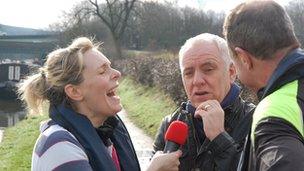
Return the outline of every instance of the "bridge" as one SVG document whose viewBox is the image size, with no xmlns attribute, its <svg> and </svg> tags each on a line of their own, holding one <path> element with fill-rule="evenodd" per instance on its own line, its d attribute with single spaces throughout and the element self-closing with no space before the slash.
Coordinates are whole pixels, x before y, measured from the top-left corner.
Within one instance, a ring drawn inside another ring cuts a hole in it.
<svg viewBox="0 0 304 171">
<path fill-rule="evenodd" d="M 3 35 L 1 36 L 0 37 L 0 60 L 7 59 L 15 60 L 36 59 L 44 59 L 48 53 L 55 49 L 58 43 L 58 35 L 23 35 L 11 36 Z"/>
</svg>

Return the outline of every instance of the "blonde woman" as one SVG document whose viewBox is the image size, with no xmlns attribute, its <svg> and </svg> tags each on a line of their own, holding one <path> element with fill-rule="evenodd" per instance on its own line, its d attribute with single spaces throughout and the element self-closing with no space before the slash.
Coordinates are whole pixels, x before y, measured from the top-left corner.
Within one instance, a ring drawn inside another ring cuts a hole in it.
<svg viewBox="0 0 304 171">
<path fill-rule="evenodd" d="M 98 46 L 94 45 L 90 39 L 82 37 L 75 40 L 72 44 L 65 48 L 56 50 L 50 53 L 45 64 L 40 70 L 40 72 L 31 76 L 20 86 L 19 91 L 21 95 L 21 99 L 25 101 L 29 109 L 38 112 L 44 102 L 50 102 L 49 113 L 50 120 L 42 125 L 40 129 L 41 133 L 34 147 L 32 158 L 32 171 L 51 170 L 77 170 L 120 171 L 125 170 L 136 171 L 140 169 L 137 157 L 129 135 L 123 123 L 116 114 L 122 109 L 119 96 L 117 95 L 118 81 L 121 76 L 120 72 L 111 67 L 111 62 L 98 50 Z M 147 170 L 177 170 L 179 163 L 178 159 L 182 153 L 178 150 L 177 152 L 168 154 L 160 154 L 153 158 Z"/>
</svg>

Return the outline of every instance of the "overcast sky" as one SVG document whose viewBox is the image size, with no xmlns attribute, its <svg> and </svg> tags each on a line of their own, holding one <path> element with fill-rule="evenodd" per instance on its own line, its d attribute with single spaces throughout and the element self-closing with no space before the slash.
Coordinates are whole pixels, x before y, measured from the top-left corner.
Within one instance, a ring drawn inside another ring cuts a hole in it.
<svg viewBox="0 0 304 171">
<path fill-rule="evenodd" d="M 0 24 L 33 28 L 37 28 L 44 29 L 48 28 L 49 24 L 53 23 L 59 20 L 63 13 L 63 11 L 68 11 L 76 4 L 83 0 L 0 0 Z M 184 6 L 186 5 L 207 10 L 222 11 L 228 11 L 235 6 L 245 0 L 177 0 L 180 6 Z M 287 4 L 289 0 L 276 0 L 283 5 Z"/>
</svg>

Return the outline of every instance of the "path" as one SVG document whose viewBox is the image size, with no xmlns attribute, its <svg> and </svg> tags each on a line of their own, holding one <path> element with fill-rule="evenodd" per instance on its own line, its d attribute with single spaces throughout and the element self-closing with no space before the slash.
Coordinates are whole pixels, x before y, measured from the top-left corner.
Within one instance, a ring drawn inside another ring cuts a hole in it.
<svg viewBox="0 0 304 171">
<path fill-rule="evenodd" d="M 118 114 L 121 118 L 125 124 L 131 137 L 132 141 L 134 146 L 141 166 L 141 170 L 143 170 L 143 171 L 147 168 L 151 154 L 152 154 L 153 145 L 153 139 L 148 136 L 140 129 L 133 124 L 127 117 L 125 110 L 120 111 Z"/>
<path fill-rule="evenodd" d="M 0 128 L 0 144 L 2 141 L 4 129 L 1 127 Z"/>
</svg>

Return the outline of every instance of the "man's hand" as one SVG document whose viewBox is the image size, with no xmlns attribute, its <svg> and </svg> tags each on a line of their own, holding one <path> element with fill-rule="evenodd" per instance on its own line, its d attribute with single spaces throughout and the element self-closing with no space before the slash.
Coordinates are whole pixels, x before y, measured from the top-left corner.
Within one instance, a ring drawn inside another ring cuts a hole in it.
<svg viewBox="0 0 304 171">
<path fill-rule="evenodd" d="M 197 108 L 194 116 L 197 117 L 201 117 L 203 122 L 204 130 L 205 133 L 207 138 L 211 141 L 217 136 L 221 133 L 225 131 L 224 126 L 224 112 L 219 103 L 217 100 L 207 100 L 199 105 Z"/>
</svg>

